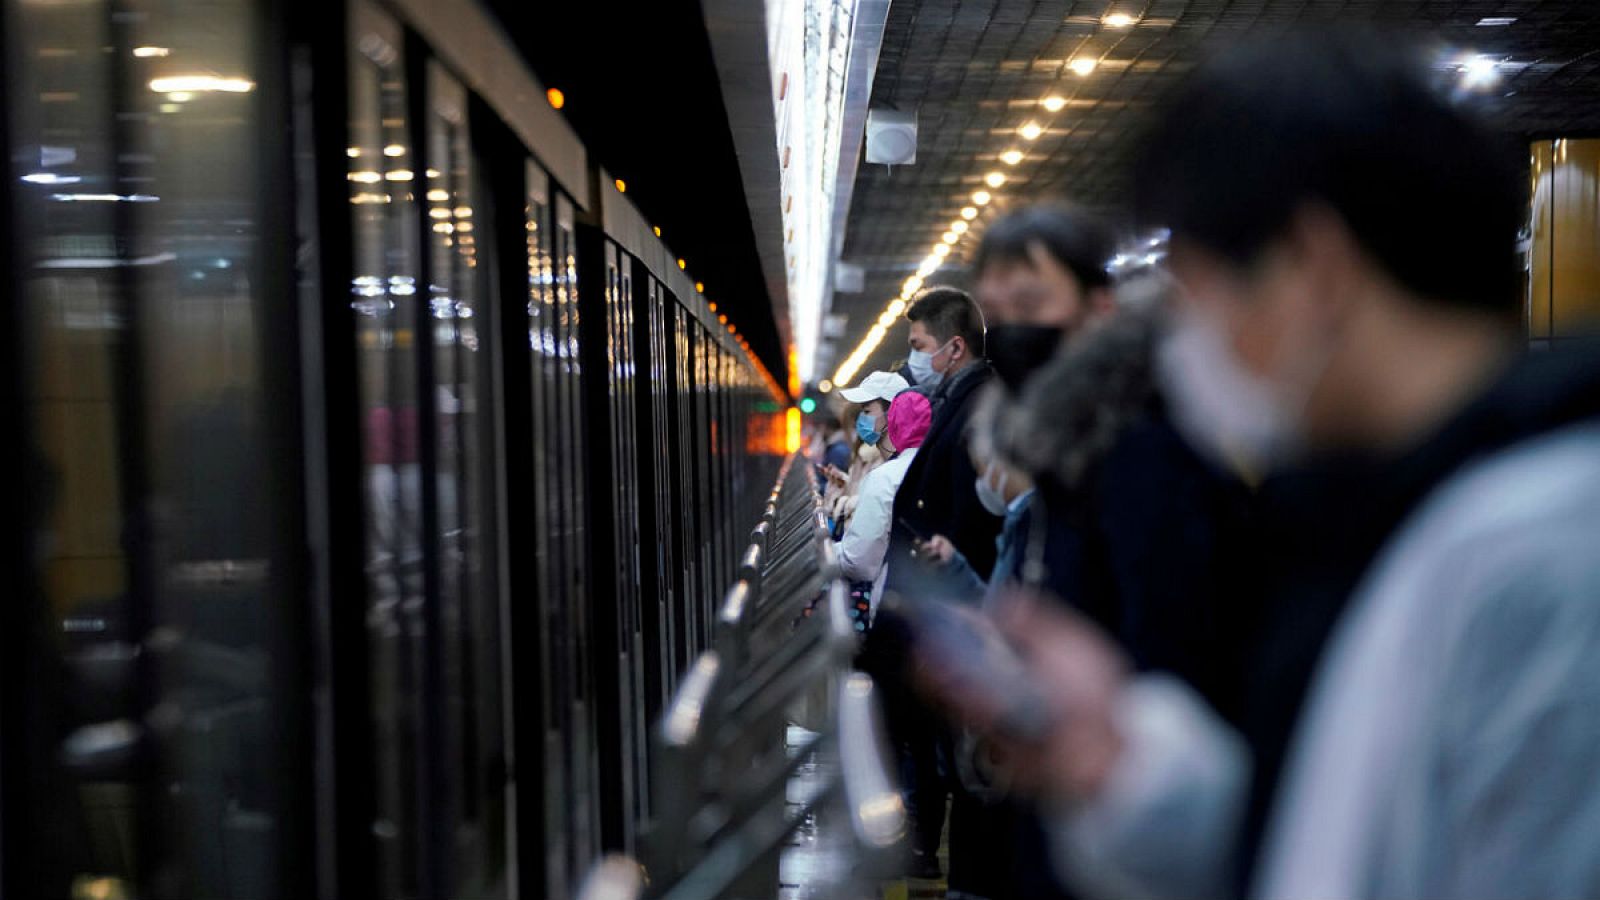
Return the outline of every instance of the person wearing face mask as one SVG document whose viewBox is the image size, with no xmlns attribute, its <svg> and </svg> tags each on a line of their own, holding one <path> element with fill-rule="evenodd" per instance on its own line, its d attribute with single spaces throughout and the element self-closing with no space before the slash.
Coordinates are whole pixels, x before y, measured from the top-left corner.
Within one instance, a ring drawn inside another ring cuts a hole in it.
<svg viewBox="0 0 1600 900">
<path fill-rule="evenodd" d="M 878 424 L 891 401 L 910 386 L 899 375 L 886 371 L 876 371 L 866 376 L 855 388 L 842 389 L 837 395 L 850 406 L 845 408 L 855 412 L 849 416 L 854 448 L 847 470 L 840 476 L 830 472 L 830 486 L 823 502 L 835 522 L 835 538 L 841 537 L 859 501 L 859 490 L 864 477 L 888 458 L 879 447 L 882 430 Z M 863 407 L 877 400 L 882 408 L 869 412 Z"/>
<path fill-rule="evenodd" d="M 895 494 L 924 441 L 931 419 L 931 408 L 928 399 L 914 392 L 899 392 L 887 405 L 878 395 L 867 400 L 858 420 L 858 431 L 864 443 L 877 446 L 888 458 L 862 480 L 854 513 L 838 546 L 837 558 L 842 575 L 853 582 L 869 582 L 874 586 L 868 598 L 874 611 L 880 597 L 886 570 L 885 559 L 889 544 L 890 514 Z M 865 382 L 857 391 L 874 390 Z"/>
<path fill-rule="evenodd" d="M 966 430 L 979 391 L 994 374 L 983 356 L 983 318 L 970 297 L 956 288 L 935 287 L 922 290 L 909 305 L 908 367 L 931 403 L 932 420 L 925 442 L 906 472 L 893 501 L 886 580 L 879 593 L 899 587 L 902 594 L 914 587 L 917 541 L 937 533 L 947 536 L 979 572 L 992 568 L 1001 520 L 981 507 L 974 489 L 976 475 L 965 445 Z M 893 615 L 876 617 L 857 662 L 882 687 L 887 729 L 899 755 L 907 805 L 915 823 L 911 875 L 936 879 L 941 873 L 936 859 L 949 796 L 938 760 L 938 723 L 908 686 L 904 666 L 907 637 L 903 622 Z"/>
<path fill-rule="evenodd" d="M 1248 496 L 1240 481 L 1209 465 L 1186 444 L 1168 420 L 1155 372 L 1155 350 L 1167 320 L 1169 290 L 1163 278 L 1141 277 L 1119 283 L 1110 306 L 1020 374 L 1016 391 L 1003 381 L 989 387 L 973 418 L 971 442 L 979 459 L 1002 460 L 976 486 L 980 497 L 1005 492 L 1019 476 L 1029 490 L 1023 509 L 1010 509 L 994 574 L 981 589 L 965 589 L 990 607 L 1008 590 L 1022 585 L 1086 616 L 1110 634 L 1141 671 L 1165 671 L 1185 679 L 1207 698 L 1221 696 L 1223 663 L 1216 653 L 1223 612 L 1245 535 Z M 987 831 L 1012 834 L 1014 890 L 1002 896 L 1048 897 L 1069 894 L 1054 878 L 1046 832 L 1024 803 L 984 811 Z M 1043 217 L 1063 233 L 1071 233 L 1074 215 L 1050 208 Z M 990 231 L 1009 243 L 1019 224 L 1001 218 Z M 996 292 L 994 307 L 1004 316 L 1006 295 Z M 1069 292 L 1059 306 L 1069 310 L 1075 305 Z M 980 269 L 979 286 L 995 283 Z M 1050 264 L 1069 270 L 1050 250 Z M 950 578 L 962 573 L 957 557 Z M 937 540 L 928 549 L 944 555 Z M 989 247 L 990 264 L 1000 252 Z"/>
<path fill-rule="evenodd" d="M 1032 790 L 1057 813 L 1058 860 L 1090 890 L 1158 897 L 1555 897 L 1600 893 L 1600 797 L 1590 788 L 1600 757 L 1592 699 L 1600 693 L 1600 422 L 1600 355 L 1591 344 L 1522 353 L 1516 240 L 1527 206 L 1512 159 L 1458 100 L 1439 93 L 1420 50 L 1353 34 L 1282 36 L 1215 61 L 1190 77 L 1154 130 L 1136 178 L 1142 217 L 1171 227 L 1171 266 L 1186 317 L 1161 348 L 1159 368 L 1177 422 L 1196 446 L 1220 460 L 1244 458 L 1263 475 L 1256 581 L 1239 584 L 1246 607 L 1229 654 L 1238 660 L 1239 696 L 1217 708 L 1169 677 L 1130 674 L 1124 656 L 1090 624 L 1028 602 L 1010 604 L 1000 621 L 1052 705 L 1046 737 L 1002 740 Z M 996 709 L 950 684 L 941 692 L 980 727 L 994 728 Z"/>
</svg>

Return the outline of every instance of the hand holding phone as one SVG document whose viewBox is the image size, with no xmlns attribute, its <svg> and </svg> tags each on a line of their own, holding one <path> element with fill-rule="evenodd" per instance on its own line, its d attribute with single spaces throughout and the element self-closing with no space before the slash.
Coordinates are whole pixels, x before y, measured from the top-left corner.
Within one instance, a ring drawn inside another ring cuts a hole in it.
<svg viewBox="0 0 1600 900">
<path fill-rule="evenodd" d="M 882 602 L 909 622 L 915 659 L 921 664 L 923 687 L 959 708 L 978 713 L 992 726 L 992 730 L 1016 741 L 1042 741 L 1055 725 L 1049 706 L 1029 675 L 1026 664 L 989 620 L 974 610 L 936 599 L 908 600 L 891 592 Z"/>
</svg>

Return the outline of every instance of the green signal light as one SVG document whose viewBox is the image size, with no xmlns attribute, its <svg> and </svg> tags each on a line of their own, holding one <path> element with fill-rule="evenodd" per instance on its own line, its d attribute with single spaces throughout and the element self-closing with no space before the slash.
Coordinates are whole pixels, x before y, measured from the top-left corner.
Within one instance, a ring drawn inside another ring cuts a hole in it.
<svg viewBox="0 0 1600 900">
<path fill-rule="evenodd" d="M 810 397 L 805 397 L 800 400 L 799 407 L 802 413 L 807 414 L 813 413 L 817 407 L 816 401 Z"/>
</svg>

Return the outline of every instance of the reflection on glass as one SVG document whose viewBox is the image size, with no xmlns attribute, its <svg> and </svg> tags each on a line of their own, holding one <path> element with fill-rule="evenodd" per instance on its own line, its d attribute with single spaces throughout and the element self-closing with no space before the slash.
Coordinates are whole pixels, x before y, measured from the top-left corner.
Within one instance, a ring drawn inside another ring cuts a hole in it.
<svg viewBox="0 0 1600 900">
<path fill-rule="evenodd" d="M 417 214 L 414 182 L 385 176 L 413 174 L 407 114 L 407 87 L 397 27 L 361 6 L 353 24 L 358 53 L 351 54 L 349 172 L 353 235 L 352 309 L 356 317 L 363 421 L 367 516 L 367 567 L 374 740 L 375 816 L 373 827 L 378 853 L 377 894 L 410 897 L 418 890 L 421 851 L 417 803 L 419 726 L 426 714 L 421 693 L 424 585 L 417 354 L 418 293 Z"/>
<path fill-rule="evenodd" d="M 148 0 L 136 6 L 81 0 L 74 3 L 16 3 L 4 55 L 18 79 L 7 94 L 15 144 L 7 149 L 25 168 L 13 222 L 26 222 L 22 279 L 32 365 L 29 417 L 42 511 L 40 570 L 45 606 L 37 642 L 42 717 L 28 729 L 40 750 L 13 771 L 50 799 L 28 837 L 37 852 L 6 864 L 33 866 L 38 896 L 267 897 L 277 892 L 282 768 L 271 700 L 273 634 L 289 598 L 271 595 L 274 461 L 266 458 L 259 329 L 277 302 L 257 281 L 262 133 L 254 98 L 257 4 L 248 0 Z M 171 84 L 161 80 L 186 71 L 217 72 L 217 84 Z"/>
</svg>

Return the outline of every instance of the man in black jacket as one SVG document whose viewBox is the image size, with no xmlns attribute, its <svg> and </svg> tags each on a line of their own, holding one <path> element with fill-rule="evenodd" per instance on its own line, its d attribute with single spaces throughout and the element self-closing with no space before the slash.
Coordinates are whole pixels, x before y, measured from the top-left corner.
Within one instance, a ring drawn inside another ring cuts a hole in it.
<svg viewBox="0 0 1600 900">
<path fill-rule="evenodd" d="M 985 572 L 993 565 L 1001 519 L 983 509 L 974 488 L 977 476 L 966 449 L 965 432 L 980 389 L 994 374 L 982 353 L 984 338 L 981 314 L 969 296 L 955 288 L 937 287 L 923 291 L 906 312 L 910 323 L 908 366 L 918 387 L 931 391 L 933 423 L 895 498 L 885 591 L 914 592 L 920 565 L 915 555 L 918 542 L 934 534 L 945 534 L 977 569 Z M 891 738 L 900 755 L 900 768 L 914 825 L 912 876 L 938 878 L 937 854 L 948 792 L 940 761 L 941 730 L 920 699 L 905 688 L 906 634 L 893 613 L 881 609 L 862 651 L 861 667 L 874 675 L 885 691 L 884 707 Z"/>
</svg>

